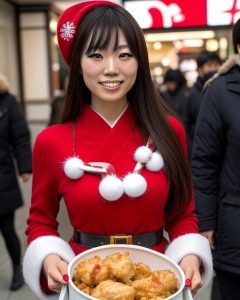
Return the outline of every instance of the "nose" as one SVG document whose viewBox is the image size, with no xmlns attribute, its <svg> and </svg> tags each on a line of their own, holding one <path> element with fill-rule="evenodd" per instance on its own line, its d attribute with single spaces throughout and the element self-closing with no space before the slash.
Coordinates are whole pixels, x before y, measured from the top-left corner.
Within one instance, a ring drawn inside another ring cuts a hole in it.
<svg viewBox="0 0 240 300">
<path fill-rule="evenodd" d="M 105 75 L 114 75 L 118 74 L 119 70 L 118 69 L 118 65 L 116 60 L 117 59 L 111 56 L 109 56 L 105 59 L 104 74 Z"/>
</svg>

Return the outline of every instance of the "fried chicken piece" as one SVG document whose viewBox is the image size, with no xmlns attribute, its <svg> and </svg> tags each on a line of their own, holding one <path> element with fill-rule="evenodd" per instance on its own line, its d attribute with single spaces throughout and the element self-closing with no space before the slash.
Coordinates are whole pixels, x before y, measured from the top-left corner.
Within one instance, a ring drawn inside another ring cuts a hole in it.
<svg viewBox="0 0 240 300">
<path fill-rule="evenodd" d="M 97 287 L 93 289 L 91 296 L 99 299 L 106 300 L 134 300 L 135 295 L 135 291 L 132 287 L 122 283 L 113 281 L 111 280 L 108 280 L 101 282 Z"/>
<path fill-rule="evenodd" d="M 164 298 L 158 296 L 156 297 L 149 298 L 145 297 L 141 297 L 140 300 L 164 300 Z"/>
<path fill-rule="evenodd" d="M 74 283 L 77 287 L 79 289 L 83 292 L 89 295 L 91 295 L 93 289 L 89 286 L 83 283 L 79 282 L 74 282 Z"/>
<path fill-rule="evenodd" d="M 133 263 L 129 257 L 129 254 L 130 253 L 126 252 L 122 254 L 120 253 L 115 253 L 107 256 L 104 261 L 104 265 L 108 267 L 109 273 L 109 278 L 113 280 L 119 281 L 125 283 L 129 283 L 131 279 L 134 275 L 134 271 L 135 271 Z"/>
<path fill-rule="evenodd" d="M 137 280 L 149 277 L 152 273 L 152 271 L 148 265 L 141 263 L 134 263 L 134 275 L 133 280 Z"/>
<path fill-rule="evenodd" d="M 142 279 L 133 281 L 131 285 L 135 290 L 136 292 L 136 299 L 141 299 L 142 297 L 151 298 L 159 297 L 166 298 L 173 294 L 174 293 L 178 290 L 178 281 L 175 275 L 172 271 L 166 270 L 162 270 L 160 271 L 156 271 L 152 272 L 152 275 L 147 278 Z"/>
<path fill-rule="evenodd" d="M 84 260 L 79 263 L 75 269 L 74 279 L 75 277 L 75 279 L 84 283 L 90 286 L 94 286 L 101 282 L 102 281 L 107 279 L 108 277 L 108 270 L 106 265 L 104 265 L 103 260 L 98 256 L 94 256 L 93 258 L 87 259 Z"/>
</svg>

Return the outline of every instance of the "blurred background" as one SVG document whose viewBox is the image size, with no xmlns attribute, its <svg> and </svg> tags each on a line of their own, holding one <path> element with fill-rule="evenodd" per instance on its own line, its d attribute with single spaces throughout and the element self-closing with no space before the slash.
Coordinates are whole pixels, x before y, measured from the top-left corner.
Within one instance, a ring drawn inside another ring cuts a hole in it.
<svg viewBox="0 0 240 300">
<path fill-rule="evenodd" d="M 12 92 L 17 96 L 25 115 L 31 126 L 46 125 L 49 119 L 51 100 L 63 91 L 64 83 L 68 70 L 58 50 L 56 35 L 56 26 L 58 17 L 61 10 L 77 1 L 24 0 L 0 0 L 0 71 L 8 78 Z M 218 54 L 224 62 L 232 53 L 231 42 L 231 33 L 232 25 L 240 16 L 240 0 L 192 0 L 132 1 L 128 1 L 119 1 L 136 19 L 143 28 L 149 52 L 149 61 L 151 68 L 153 81 L 158 85 L 162 84 L 165 71 L 169 68 L 180 68 L 186 77 L 188 86 L 192 85 L 197 76 L 197 67 L 195 59 L 200 52 L 205 49 Z"/>
</svg>

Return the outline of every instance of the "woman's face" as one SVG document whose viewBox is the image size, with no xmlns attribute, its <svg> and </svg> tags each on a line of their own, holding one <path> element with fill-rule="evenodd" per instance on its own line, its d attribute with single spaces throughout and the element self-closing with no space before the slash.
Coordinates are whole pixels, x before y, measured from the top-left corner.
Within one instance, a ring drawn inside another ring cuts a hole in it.
<svg viewBox="0 0 240 300">
<path fill-rule="evenodd" d="M 89 54 L 84 53 L 81 59 L 81 68 L 84 81 L 91 94 L 91 104 L 96 106 L 103 105 L 110 103 L 122 104 L 127 103 L 127 94 L 134 84 L 136 79 L 137 74 L 138 64 L 136 59 L 131 52 L 129 48 L 125 37 L 121 31 L 119 31 L 119 42 L 116 50 L 114 50 L 114 37 L 111 41 L 108 48 L 103 50 L 97 50 Z"/>
</svg>

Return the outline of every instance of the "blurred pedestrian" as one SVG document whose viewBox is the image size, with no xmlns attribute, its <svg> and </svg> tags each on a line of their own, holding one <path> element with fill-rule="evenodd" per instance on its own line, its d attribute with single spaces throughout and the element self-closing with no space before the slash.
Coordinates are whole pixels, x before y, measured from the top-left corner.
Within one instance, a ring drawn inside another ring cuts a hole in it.
<svg viewBox="0 0 240 300">
<path fill-rule="evenodd" d="M 24 284 L 21 265 L 21 249 L 19 239 L 14 227 L 14 218 L 15 210 L 23 205 L 22 195 L 21 194 L 15 169 L 17 169 L 23 182 L 25 182 L 29 179 L 31 172 L 31 157 L 30 134 L 27 124 L 21 112 L 15 97 L 8 90 L 8 83 L 5 77 L 0 73 L 0 230 L 4 239 L 4 241 L 12 263 L 13 275 L 10 287 L 11 290 L 17 290 Z"/>
<path fill-rule="evenodd" d="M 189 136 L 189 154 L 191 157 L 191 152 L 194 135 L 194 132 L 198 114 L 200 108 L 202 97 L 203 88 L 206 81 L 214 75 L 218 70 L 221 65 L 221 60 L 217 54 L 204 50 L 196 57 L 198 75 L 197 79 L 193 86 L 190 90 L 188 102 L 189 102 L 188 118 Z"/>
<path fill-rule="evenodd" d="M 188 104 L 189 89 L 186 85 L 186 80 L 183 73 L 178 69 L 168 69 L 165 74 L 164 77 L 164 84 L 166 88 L 165 92 L 160 93 L 164 101 L 174 110 L 185 126 L 185 129 L 188 122 L 187 120 L 188 116 L 187 112 Z"/>
<path fill-rule="evenodd" d="M 223 300 L 239 300 L 240 290 L 240 189 L 240 77 L 240 20 L 238 20 L 233 28 L 233 45 L 236 54 L 224 63 L 216 74 L 207 82 L 207 86 L 203 97 L 196 127 L 194 141 L 192 157 L 192 169 L 197 207 L 197 214 L 199 218 L 199 224 L 202 234 L 207 237 L 213 250 L 214 264 L 220 294 Z"/>
<path fill-rule="evenodd" d="M 183 73 L 178 69 L 173 69 L 169 68 L 166 72 L 164 76 L 164 83 L 165 89 L 163 92 L 159 92 L 165 102 L 169 105 L 181 120 L 185 128 L 187 135 L 188 140 L 189 132 L 189 89 L 186 84 L 187 82 L 185 77 Z"/>
</svg>

